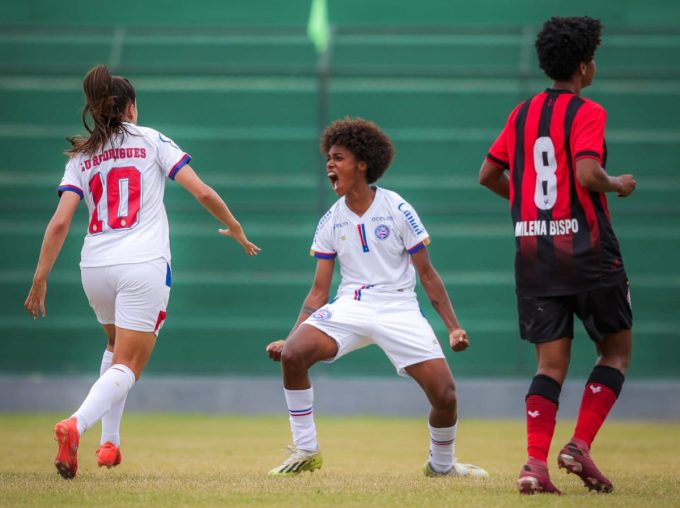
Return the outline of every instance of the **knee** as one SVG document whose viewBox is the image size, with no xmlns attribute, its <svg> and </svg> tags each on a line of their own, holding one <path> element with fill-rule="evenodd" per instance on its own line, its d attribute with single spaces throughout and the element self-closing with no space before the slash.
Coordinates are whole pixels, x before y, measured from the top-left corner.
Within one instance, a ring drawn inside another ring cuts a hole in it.
<svg viewBox="0 0 680 508">
<path fill-rule="evenodd" d="M 565 354 L 563 353 L 558 355 L 542 355 L 539 357 L 538 364 L 539 368 L 556 371 L 567 371 L 570 361 L 570 354 Z"/>
<path fill-rule="evenodd" d="M 310 365 L 307 356 L 300 350 L 294 347 L 290 347 L 286 343 L 281 355 L 281 362 L 284 370 L 292 370 L 296 371 L 309 369 Z"/>
<path fill-rule="evenodd" d="M 455 387 L 455 385 L 451 384 L 437 390 L 433 395 L 431 399 L 432 406 L 436 409 L 441 410 L 449 410 L 456 411 L 457 405 L 457 397 Z"/>
<path fill-rule="evenodd" d="M 539 362 L 536 374 L 546 376 L 555 380 L 560 384 L 563 384 L 567 374 L 570 358 L 569 356 L 562 358 L 548 360 L 542 359 Z"/>
<path fill-rule="evenodd" d="M 613 368 L 625 373 L 630 363 L 632 354 L 632 331 L 628 329 L 609 335 L 605 335 L 604 340 L 597 345 L 598 355 L 597 364 Z"/>
</svg>

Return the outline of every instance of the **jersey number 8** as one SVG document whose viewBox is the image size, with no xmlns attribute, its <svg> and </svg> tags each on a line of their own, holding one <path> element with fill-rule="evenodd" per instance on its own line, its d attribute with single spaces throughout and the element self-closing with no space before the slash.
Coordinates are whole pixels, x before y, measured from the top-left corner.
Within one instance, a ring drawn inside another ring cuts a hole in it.
<svg viewBox="0 0 680 508">
<path fill-rule="evenodd" d="M 134 166 L 112 168 L 106 176 L 106 185 L 102 173 L 97 173 L 89 180 L 89 190 L 92 196 L 94 207 L 88 229 L 91 235 L 101 234 L 103 230 L 103 223 L 100 219 L 100 204 L 102 197 L 106 194 L 105 204 L 107 212 L 107 223 L 110 228 L 116 230 L 123 230 L 133 228 L 137 223 L 141 200 L 141 173 Z"/>
<path fill-rule="evenodd" d="M 534 167 L 537 174 L 534 200 L 537 207 L 542 210 L 547 210 L 552 209 L 556 202 L 557 198 L 557 180 L 556 175 L 557 165 L 555 155 L 555 148 L 550 137 L 542 136 L 537 139 L 534 145 Z"/>
</svg>

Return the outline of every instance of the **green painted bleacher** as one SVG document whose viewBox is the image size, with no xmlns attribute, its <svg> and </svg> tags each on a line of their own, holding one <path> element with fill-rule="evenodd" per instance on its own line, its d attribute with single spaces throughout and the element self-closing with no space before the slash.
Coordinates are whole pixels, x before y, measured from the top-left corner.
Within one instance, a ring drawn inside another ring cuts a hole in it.
<svg viewBox="0 0 680 508">
<path fill-rule="evenodd" d="M 77 264 L 86 222 L 85 208 L 80 209 L 49 284 L 47 321 L 35 322 L 23 314 L 22 304 L 29 286 L 45 226 L 56 204 L 55 191 L 65 164 L 66 136 L 81 132 L 82 76 L 91 65 L 103 61 L 131 79 L 137 88 L 141 124 L 155 127 L 171 137 L 193 156 L 192 166 L 223 195 L 263 252 L 255 259 L 244 256 L 238 246 L 216 234 L 217 225 L 178 185 L 168 182 L 166 205 L 171 226 L 174 284 L 168 321 L 149 369 L 156 373 L 277 374 L 262 350 L 269 340 L 286 335 L 312 280 L 314 263 L 308 253 L 316 221 L 334 199 L 326 184 L 318 150 L 318 58 L 304 31 L 305 8 L 287 10 L 276 1 L 258 0 L 252 5 L 269 8 L 259 24 L 249 9 L 208 1 L 203 7 L 232 9 L 232 19 L 220 11 L 202 26 L 195 12 L 178 25 L 181 4 L 171 2 L 163 13 L 147 20 L 77 15 L 67 21 L 46 9 L 47 0 L 32 0 L 32 12 L 13 5 L 7 16 L 15 22 L 0 33 L 0 238 L 0 334 L 8 354 L 0 355 L 0 372 L 49 373 L 95 371 L 104 340 L 82 292 Z M 329 119 L 350 115 L 372 119 L 384 127 L 396 144 L 397 158 L 381 184 L 402 194 L 416 207 L 434 239 L 429 250 L 453 297 L 457 312 L 474 340 L 471 351 L 450 357 L 456 374 L 480 376 L 528 375 L 533 369 L 533 351 L 518 340 L 512 271 L 514 242 L 506 204 L 478 185 L 476 170 L 512 107 L 547 84 L 536 67 L 531 43 L 542 18 L 565 9 L 554 2 L 520 0 L 521 5 L 541 6 L 530 18 L 516 20 L 502 5 L 480 23 L 483 1 L 458 20 L 445 1 L 430 2 L 416 14 L 411 3 L 402 2 L 369 28 L 362 18 L 350 22 L 347 13 L 353 8 L 369 15 L 384 3 L 329 3 L 336 24 L 330 60 Z M 629 199 L 608 198 L 633 285 L 637 348 L 632 375 L 678 377 L 680 274 L 675 258 L 680 246 L 677 148 L 680 144 L 680 20 L 662 10 L 650 21 L 634 2 L 625 0 L 614 13 L 593 6 L 608 26 L 597 60 L 599 79 L 584 94 L 608 108 L 608 167 L 615 173 L 631 171 L 638 177 L 638 191 Z M 337 374 L 389 374 L 393 369 L 378 351 L 367 350 L 344 360 L 342 367 L 319 367 Z M 592 361 L 592 346 L 584 339 L 576 343 L 572 374 L 588 372 Z M 422 306 L 443 339 L 443 329 L 421 293 Z"/>
<path fill-rule="evenodd" d="M 534 63 L 533 42 L 537 27 L 524 27 L 509 33 L 493 34 L 448 33 L 442 32 L 411 34 L 394 33 L 386 34 L 338 35 L 333 56 L 334 65 L 340 71 L 351 69 L 354 74 L 359 74 L 363 70 L 371 73 L 404 74 L 415 71 L 438 75 L 513 76 L 520 70 L 523 76 L 542 78 L 542 72 Z M 680 62 L 676 57 L 680 44 L 680 32 L 671 30 L 666 32 L 642 31 L 624 32 L 606 38 L 604 46 L 598 51 L 597 60 L 607 63 L 598 70 L 600 75 L 608 77 L 617 76 L 641 78 L 661 76 L 666 77 L 679 76 Z"/>
<path fill-rule="evenodd" d="M 304 128 L 314 123 L 316 111 L 315 91 L 317 86 L 314 80 L 291 78 L 286 79 L 233 77 L 229 78 L 142 78 L 131 75 L 136 84 L 140 117 L 151 112 L 156 123 L 207 130 L 211 128 L 228 129 L 229 127 L 266 129 L 279 127 L 278 122 L 270 123 L 272 119 L 286 119 L 282 126 Z M 57 80 L 45 78 L 41 79 L 8 79 L 0 82 L 0 88 L 3 92 L 0 101 L 4 123 L 56 126 L 72 124 L 74 115 L 78 120 L 83 101 L 81 79 Z"/>
</svg>

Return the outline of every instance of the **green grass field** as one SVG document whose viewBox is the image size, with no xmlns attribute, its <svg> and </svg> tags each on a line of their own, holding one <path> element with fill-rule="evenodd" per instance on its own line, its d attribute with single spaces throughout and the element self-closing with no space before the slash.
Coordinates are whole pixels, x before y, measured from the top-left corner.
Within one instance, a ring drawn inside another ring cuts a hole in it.
<svg viewBox="0 0 680 508">
<path fill-rule="evenodd" d="M 458 437 L 457 454 L 461 462 L 473 462 L 487 469 L 493 476 L 487 480 L 424 477 L 420 469 L 426 459 L 428 439 L 425 420 L 364 417 L 317 418 L 325 465 L 320 471 L 292 478 L 269 478 L 266 472 L 284 458 L 283 448 L 289 441 L 287 417 L 241 417 L 196 415 L 128 414 L 123 421 L 123 464 L 110 470 L 96 468 L 94 452 L 99 442 L 99 428 L 92 429 L 81 440 L 78 478 L 69 482 L 60 478 L 52 464 L 56 449 L 51 431 L 57 415 L 0 415 L 0 506 L 133 506 L 156 507 L 179 506 L 291 506 L 409 506 L 428 507 L 555 506 L 680 507 L 680 424 L 609 422 L 597 440 L 593 457 L 614 482 L 616 491 L 610 495 L 589 494 L 577 479 L 553 468 L 553 480 L 566 494 L 561 497 L 546 496 L 520 497 L 515 490 L 515 479 L 524 458 L 524 426 L 522 422 L 461 420 Z M 572 431 L 572 422 L 559 423 L 550 461 Z"/>
</svg>

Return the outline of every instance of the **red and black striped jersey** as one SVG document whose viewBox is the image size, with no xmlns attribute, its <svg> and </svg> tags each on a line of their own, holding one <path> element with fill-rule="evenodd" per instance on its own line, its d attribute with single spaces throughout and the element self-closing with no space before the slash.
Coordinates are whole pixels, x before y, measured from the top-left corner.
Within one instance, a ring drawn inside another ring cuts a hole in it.
<svg viewBox="0 0 680 508">
<path fill-rule="evenodd" d="M 498 168 L 509 169 L 510 189 L 510 205 L 516 240 L 515 272 L 517 292 L 524 295 L 543 296 L 572 294 L 615 284 L 625 276 L 618 240 L 613 232 L 605 194 L 591 191 L 580 185 L 576 176 L 576 161 L 587 157 L 597 159 L 603 168 L 606 163 L 606 146 L 604 135 L 606 112 L 599 104 L 565 90 L 548 89 L 518 105 L 511 113 L 505 127 L 490 149 L 486 159 Z"/>
</svg>

